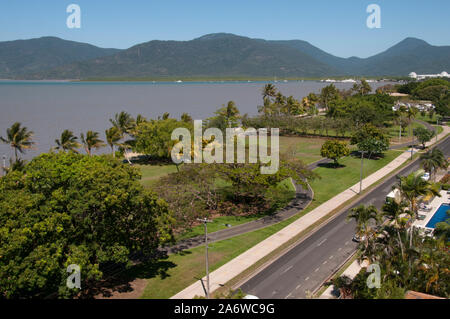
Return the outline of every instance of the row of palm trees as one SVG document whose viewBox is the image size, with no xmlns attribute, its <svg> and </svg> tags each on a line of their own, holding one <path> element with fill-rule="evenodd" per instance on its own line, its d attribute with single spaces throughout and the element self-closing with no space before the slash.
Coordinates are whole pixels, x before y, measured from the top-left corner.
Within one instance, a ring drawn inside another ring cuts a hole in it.
<svg viewBox="0 0 450 319">
<path fill-rule="evenodd" d="M 381 266 L 385 275 L 385 281 L 390 280 L 395 281 L 404 288 L 411 289 L 421 287 L 427 292 L 442 294 L 439 284 L 442 280 L 442 268 L 438 266 L 437 257 L 442 262 L 442 255 L 439 247 L 441 240 L 428 239 L 424 242 L 413 227 L 409 227 L 418 216 L 418 204 L 419 198 L 430 195 L 439 196 L 439 185 L 423 178 L 425 170 L 420 170 L 407 176 L 399 177 L 398 182 L 394 187 L 399 190 L 397 197 L 393 200 L 389 200 L 382 208 L 381 212 L 375 207 L 362 205 L 351 210 L 347 218 L 356 222 L 356 233 L 361 239 L 359 253 L 359 260 L 367 260 L 371 263 L 378 262 Z M 439 168 L 446 169 L 449 165 L 440 150 L 434 149 L 422 155 L 422 165 L 424 169 L 435 174 Z M 426 282 L 424 288 L 416 279 L 420 277 Z M 428 259 L 424 261 L 425 251 Z"/>
<path fill-rule="evenodd" d="M 105 131 L 106 143 L 100 137 L 100 133 L 90 130 L 85 133 L 81 133 L 79 139 L 71 130 L 65 129 L 59 138 L 54 141 L 56 145 L 52 150 L 77 153 L 79 148 L 83 147 L 88 155 L 92 155 L 93 150 L 101 148 L 108 145 L 111 149 L 111 153 L 115 156 L 116 147 L 126 149 L 130 147 L 130 141 L 125 141 L 126 137 L 131 137 L 135 134 L 137 125 L 147 121 L 147 119 L 141 115 L 138 115 L 135 120 L 131 115 L 126 112 L 122 112 L 115 115 L 114 119 L 109 119 L 113 126 Z M 15 157 L 15 162 L 20 162 L 19 153 L 22 154 L 27 150 L 31 149 L 35 143 L 32 140 L 34 133 L 17 121 L 7 131 L 5 137 L 0 136 L 0 141 L 11 146 L 14 151 Z"/>
</svg>

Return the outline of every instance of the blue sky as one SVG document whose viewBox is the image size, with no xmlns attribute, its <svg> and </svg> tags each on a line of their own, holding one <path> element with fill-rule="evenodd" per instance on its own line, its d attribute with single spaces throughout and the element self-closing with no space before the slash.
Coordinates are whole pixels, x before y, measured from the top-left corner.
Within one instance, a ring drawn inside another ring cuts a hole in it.
<svg viewBox="0 0 450 319">
<path fill-rule="evenodd" d="M 434 45 L 450 45 L 450 1 L 446 0 L 338 0 L 238 0 L 219 1 L 215 0 L 63 0 L 0 0 L 0 41 L 31 38 L 50 35 L 76 41 L 85 42 L 104 47 L 126 48 L 136 44 L 156 39 L 163 40 L 189 40 L 208 33 L 225 32 L 265 39 L 300 39 L 305 40 L 326 51 L 339 56 L 346 57 L 353 55 L 366 57 L 380 52 L 409 36 L 420 38 Z M 366 25 L 367 14 L 366 10 L 367 4 L 378 4 L 381 8 L 382 29 L 368 29 Z M 78 4 L 81 8 L 81 29 L 68 29 L 66 25 L 67 14 L 66 7 L 72 3 Z"/>
</svg>

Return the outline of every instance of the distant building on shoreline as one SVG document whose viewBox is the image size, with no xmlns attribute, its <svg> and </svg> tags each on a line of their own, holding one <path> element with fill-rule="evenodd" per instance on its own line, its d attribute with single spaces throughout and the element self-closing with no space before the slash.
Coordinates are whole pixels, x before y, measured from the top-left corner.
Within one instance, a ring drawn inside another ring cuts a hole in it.
<svg viewBox="0 0 450 319">
<path fill-rule="evenodd" d="M 410 78 L 418 80 L 422 80 L 428 78 L 439 78 L 443 77 L 450 78 L 450 75 L 445 71 L 444 71 L 439 74 L 432 74 L 418 75 L 417 73 L 413 72 L 412 71 L 409 75 Z"/>
</svg>

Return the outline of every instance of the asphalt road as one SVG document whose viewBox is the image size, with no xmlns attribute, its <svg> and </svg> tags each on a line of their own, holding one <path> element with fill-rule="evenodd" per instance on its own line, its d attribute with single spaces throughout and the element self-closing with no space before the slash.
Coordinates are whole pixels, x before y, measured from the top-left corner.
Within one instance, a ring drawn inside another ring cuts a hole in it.
<svg viewBox="0 0 450 319">
<path fill-rule="evenodd" d="M 262 299 L 274 298 L 279 299 L 291 298 L 295 299 L 306 298 L 308 293 L 313 291 L 336 270 L 356 250 L 357 244 L 352 241 L 355 227 L 355 223 L 346 221 L 348 209 L 342 211 L 331 221 L 309 237 L 298 244 L 240 287 L 245 293 L 257 296 Z M 384 203 L 386 195 L 390 192 L 397 181 L 396 175 L 379 185 L 367 195 L 355 203 L 352 207 L 362 205 L 374 205 L 380 209 Z M 421 163 L 417 161 L 400 171 L 398 175 L 404 176 L 419 169 Z M 446 157 L 450 157 L 450 136 L 438 145 Z"/>
</svg>

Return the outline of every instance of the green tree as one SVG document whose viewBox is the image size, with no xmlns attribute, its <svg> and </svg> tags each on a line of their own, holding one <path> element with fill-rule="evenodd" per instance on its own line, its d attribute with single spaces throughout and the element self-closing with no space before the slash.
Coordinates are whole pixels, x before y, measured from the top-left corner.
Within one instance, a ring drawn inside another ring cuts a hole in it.
<svg viewBox="0 0 450 319">
<path fill-rule="evenodd" d="M 319 97 L 319 101 L 325 108 L 328 113 L 329 110 L 329 106 L 330 102 L 339 99 L 339 90 L 332 84 L 331 84 L 323 88 L 322 89 Z"/>
<path fill-rule="evenodd" d="M 440 196 L 439 193 L 438 185 L 427 181 L 423 178 L 424 173 L 423 169 L 410 174 L 407 176 L 403 176 L 399 178 L 399 181 L 396 187 L 399 189 L 402 196 L 409 204 L 410 212 L 413 217 L 413 219 L 416 218 L 417 212 L 417 204 L 419 196 L 425 196 L 430 195 Z"/>
<path fill-rule="evenodd" d="M 79 154 L 62 152 L 39 155 L 26 165 L 23 172 L 14 171 L 0 180 L 0 296 L 4 298 L 43 298 L 56 293 L 60 297 L 70 297 L 79 293 L 78 289 L 69 290 L 66 286 L 67 274 L 66 270 L 69 265 L 76 264 L 81 267 L 81 295 L 94 286 L 101 284 L 100 280 L 107 275 L 111 266 L 131 266 L 130 256 L 137 253 L 147 256 L 153 255 L 161 244 L 172 240 L 171 226 L 173 222 L 166 203 L 139 184 L 140 173 L 135 169 L 108 156 L 99 156 L 91 157 Z"/>
<path fill-rule="evenodd" d="M 449 165 L 449 164 L 441 150 L 435 148 L 431 150 L 423 154 L 422 153 L 420 157 L 422 165 L 422 166 L 426 172 L 430 173 L 430 174 L 434 179 L 436 173 L 438 169 L 447 169 Z"/>
<path fill-rule="evenodd" d="M 26 128 L 21 126 L 21 123 L 17 122 L 10 126 L 12 127 L 7 129 L 6 136 L 5 138 L 0 136 L 0 141 L 6 144 L 8 144 L 13 148 L 15 155 L 15 160 L 18 161 L 18 152 L 22 153 L 26 150 L 31 148 L 34 143 L 32 139 L 34 133 Z"/>
<path fill-rule="evenodd" d="M 87 154 L 90 156 L 92 155 L 92 149 L 97 149 L 101 148 L 105 146 L 105 143 L 99 138 L 99 134 L 100 133 L 89 130 L 89 132 L 88 130 L 85 136 L 82 132 L 80 136 L 81 137 L 81 141 L 85 149 Z"/>
<path fill-rule="evenodd" d="M 183 113 L 181 116 L 181 121 L 188 123 L 191 123 L 193 120 L 191 116 L 187 113 Z"/>
<path fill-rule="evenodd" d="M 54 148 L 58 150 L 67 151 L 78 152 L 77 149 L 81 147 L 81 144 L 77 142 L 78 137 L 74 136 L 74 135 L 72 131 L 65 129 L 62 133 L 60 139 L 56 139 L 55 142 L 57 146 Z"/>
<path fill-rule="evenodd" d="M 123 135 L 130 133 L 133 129 L 136 124 L 135 120 L 132 117 L 129 113 L 123 111 L 115 115 L 114 119 L 110 119 L 111 124 L 117 128 L 121 134 L 123 139 Z"/>
<path fill-rule="evenodd" d="M 347 143 L 340 141 L 334 140 L 330 140 L 325 142 L 322 146 L 321 151 L 321 156 L 324 157 L 328 158 L 333 160 L 336 167 L 339 165 L 338 160 L 343 157 L 348 156 L 350 153 L 349 147 L 348 147 Z"/>
<path fill-rule="evenodd" d="M 423 149 L 425 149 L 425 144 L 431 140 L 434 136 L 434 131 L 429 130 L 423 127 L 417 127 L 419 128 L 415 128 L 413 132 L 414 135 L 422 145 Z"/>
<path fill-rule="evenodd" d="M 165 120 L 153 120 L 139 125 L 136 129 L 135 139 L 132 147 L 135 152 L 141 153 L 166 160 L 171 158 L 171 150 L 175 143 L 171 138 L 172 133 L 175 129 L 184 127 L 189 129 L 192 133 L 193 129 L 192 123 L 188 123 L 169 118 Z"/>
<path fill-rule="evenodd" d="M 109 129 L 105 131 L 106 139 L 108 145 L 110 146 L 113 157 L 115 157 L 115 152 L 114 147 L 117 146 L 121 146 L 121 145 L 120 141 L 122 137 L 120 132 L 118 128 L 114 126 Z"/>
<path fill-rule="evenodd" d="M 356 233 L 364 244 L 366 250 L 369 245 L 369 241 L 371 236 L 375 234 L 374 228 L 380 220 L 380 215 L 377 209 L 372 205 L 367 207 L 363 205 L 361 205 L 352 209 L 347 217 L 347 220 L 354 220 L 356 223 Z"/>
<path fill-rule="evenodd" d="M 267 98 L 271 98 L 275 97 L 277 93 L 277 89 L 276 88 L 273 84 L 269 83 L 265 85 L 262 91 L 263 99 Z"/>
</svg>

